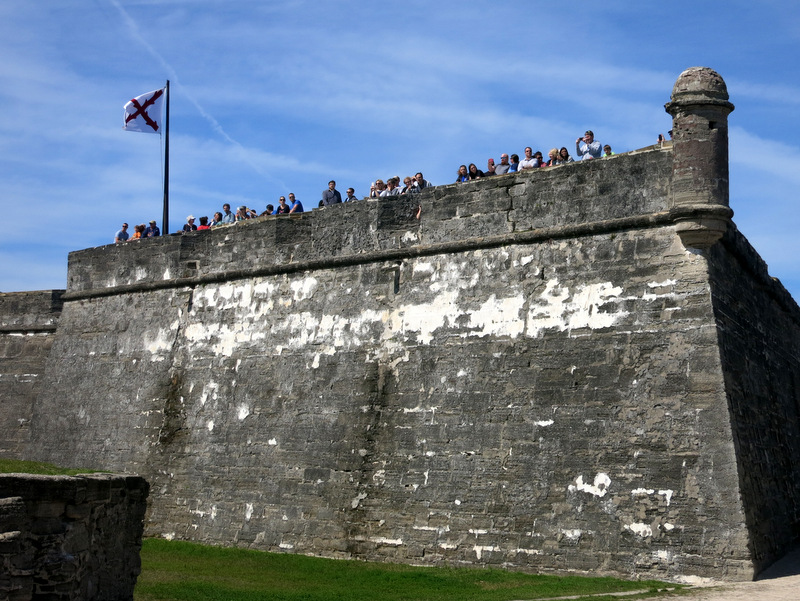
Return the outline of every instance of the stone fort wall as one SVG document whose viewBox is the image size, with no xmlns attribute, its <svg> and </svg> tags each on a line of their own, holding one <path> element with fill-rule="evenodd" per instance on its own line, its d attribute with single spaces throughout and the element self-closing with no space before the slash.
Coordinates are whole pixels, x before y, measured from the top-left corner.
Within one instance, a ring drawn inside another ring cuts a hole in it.
<svg viewBox="0 0 800 601">
<path fill-rule="evenodd" d="M 662 578 L 694 575 L 746 580 L 781 554 L 798 535 L 798 308 L 731 223 L 727 197 L 727 114 L 732 110 L 721 78 L 709 70 L 689 70 L 680 77 L 667 108 L 674 117 L 675 143 L 608 158 L 428 190 L 417 196 L 357 202 L 295 216 L 261 219 L 225 228 L 71 253 L 62 313 L 32 417 L 28 457 L 140 473 L 152 484 L 147 534 L 272 550 L 409 562 L 501 565 L 534 570 L 595 570 Z"/>
<path fill-rule="evenodd" d="M 140 477 L 108 474 L 89 474 L 77 476 L 44 476 L 24 474 L 1 474 L 0 479 L 0 598 L 11 600 L 47 599 L 62 601 L 126 601 L 131 599 L 141 563 L 139 558 L 148 490 L 148 483 Z"/>
<path fill-rule="evenodd" d="M 62 306 L 61 295 L 64 290 L 12 293 L 0 293 L 0 456 L 15 457 L 21 456 L 29 442 L 31 418 L 45 363 L 53 341 Z"/>
</svg>

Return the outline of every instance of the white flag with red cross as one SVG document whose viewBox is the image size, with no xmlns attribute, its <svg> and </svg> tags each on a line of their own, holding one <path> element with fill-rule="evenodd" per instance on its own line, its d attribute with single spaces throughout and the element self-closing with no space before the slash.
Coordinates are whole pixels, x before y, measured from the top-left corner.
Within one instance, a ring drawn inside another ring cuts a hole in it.
<svg viewBox="0 0 800 601">
<path fill-rule="evenodd" d="M 160 133 L 162 125 L 162 111 L 164 95 L 164 89 L 160 89 L 141 95 L 129 101 L 124 108 L 124 119 L 123 130 L 132 131 L 150 133 Z"/>
</svg>

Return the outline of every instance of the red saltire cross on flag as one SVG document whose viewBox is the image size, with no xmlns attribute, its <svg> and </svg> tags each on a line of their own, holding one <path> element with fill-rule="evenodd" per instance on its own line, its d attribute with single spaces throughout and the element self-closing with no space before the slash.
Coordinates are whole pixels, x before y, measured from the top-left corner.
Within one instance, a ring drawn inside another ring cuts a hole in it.
<svg viewBox="0 0 800 601">
<path fill-rule="evenodd" d="M 141 95 L 129 101 L 124 108 L 124 119 L 123 130 L 132 131 L 150 133 L 159 133 L 162 121 L 162 109 L 164 94 L 164 89 L 160 89 Z"/>
</svg>

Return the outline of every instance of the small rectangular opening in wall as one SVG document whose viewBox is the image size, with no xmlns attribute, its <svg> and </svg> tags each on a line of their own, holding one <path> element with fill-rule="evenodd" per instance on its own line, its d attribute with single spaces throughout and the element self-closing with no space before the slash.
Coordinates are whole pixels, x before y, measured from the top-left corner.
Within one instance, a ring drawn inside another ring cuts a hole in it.
<svg viewBox="0 0 800 601">
<path fill-rule="evenodd" d="M 400 290 L 400 277 L 401 263 L 395 263 L 397 264 L 387 265 L 381 268 L 383 272 L 391 274 L 393 282 L 392 289 L 393 294 L 399 294 Z"/>
<path fill-rule="evenodd" d="M 717 122 L 713 121 L 709 121 L 709 129 L 717 129 Z"/>
<path fill-rule="evenodd" d="M 186 268 L 189 270 L 193 270 L 195 271 L 199 269 L 199 262 L 197 261 L 188 261 L 186 264 Z"/>
</svg>

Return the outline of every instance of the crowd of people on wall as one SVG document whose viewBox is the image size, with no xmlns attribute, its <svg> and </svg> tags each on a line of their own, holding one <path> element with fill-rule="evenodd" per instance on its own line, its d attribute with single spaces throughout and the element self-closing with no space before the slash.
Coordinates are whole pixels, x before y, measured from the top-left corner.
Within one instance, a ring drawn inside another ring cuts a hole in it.
<svg viewBox="0 0 800 601">
<path fill-rule="evenodd" d="M 488 158 L 486 171 L 478 168 L 473 162 L 468 165 L 463 164 L 459 166 L 455 182 L 460 183 L 471 181 L 482 178 L 532 169 L 555 166 L 569 163 L 575 160 L 570 154 L 568 147 L 552 148 L 548 153 L 548 159 L 545 160 L 541 151 L 533 151 L 532 147 L 525 147 L 523 159 L 516 154 L 501 153 L 500 162 L 496 164 L 493 158 Z M 576 148 L 575 153 L 579 160 L 606 157 L 614 155 L 610 145 L 602 145 L 594 139 L 594 135 L 591 130 L 587 130 L 584 135 L 576 140 Z"/>
<path fill-rule="evenodd" d="M 533 151 L 532 147 L 525 147 L 522 160 L 517 154 L 502 153 L 498 164 L 492 158 L 488 158 L 486 171 L 482 171 L 473 163 L 459 166 L 455 183 L 462 183 L 478 179 L 532 169 L 556 166 L 575 161 L 567 147 L 549 149 L 547 161 L 541 151 Z M 221 212 L 216 212 L 210 220 L 208 216 L 202 216 L 197 219 L 192 215 L 188 216 L 181 232 L 199 231 L 260 217 L 304 212 L 303 204 L 296 198 L 294 193 L 290 193 L 287 198 L 280 195 L 277 206 L 268 204 L 263 212 L 240 205 L 234 213 L 228 203 L 223 204 Z M 418 171 L 414 176 L 407 176 L 402 179 L 397 175 L 384 180 L 378 179 L 371 183 L 367 199 L 418 193 L 433 185 Z M 613 156 L 610 144 L 603 145 L 595 139 L 593 131 L 587 130 L 583 136 L 576 139 L 574 150 L 578 161 Z M 134 226 L 134 234 L 128 233 L 128 224 L 124 223 L 115 236 L 116 242 L 161 236 L 161 232 L 153 219 L 148 225 L 142 224 Z M 324 207 L 358 200 L 352 187 L 347 188 L 345 198 L 336 188 L 336 181 L 330 180 L 327 189 L 323 191 L 318 206 Z M 659 145 L 667 140 L 659 133 L 658 140 Z"/>
</svg>

